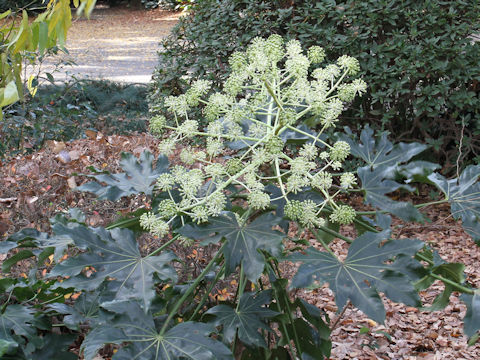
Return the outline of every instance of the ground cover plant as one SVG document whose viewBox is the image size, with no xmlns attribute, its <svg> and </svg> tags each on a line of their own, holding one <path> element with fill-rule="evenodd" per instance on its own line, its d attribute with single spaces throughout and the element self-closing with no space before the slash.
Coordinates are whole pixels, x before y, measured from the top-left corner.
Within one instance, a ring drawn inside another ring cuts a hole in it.
<svg viewBox="0 0 480 360">
<path fill-rule="evenodd" d="M 162 48 L 159 52 L 159 64 L 154 75 L 151 104 L 163 106 L 162 98 L 158 94 L 178 94 L 186 90 L 192 80 L 208 78 L 218 85 L 223 82 L 229 71 L 228 58 L 234 51 L 243 49 L 258 34 L 276 34 L 301 40 L 305 46 L 318 45 L 325 47 L 330 62 L 346 53 L 359 59 L 361 76 L 369 85 L 365 95 L 357 100 L 342 116 L 343 123 L 360 128 L 367 124 L 379 131 L 387 130 L 398 141 L 420 141 L 432 144 L 432 160 L 441 162 L 451 171 L 455 163 L 458 147 L 463 133 L 462 160 L 478 162 L 480 129 L 478 109 L 480 109 L 478 80 L 480 45 L 475 39 L 479 31 L 480 8 L 476 1 L 443 2 L 426 0 L 418 1 L 357 1 L 353 0 L 331 1 L 284 1 L 232 0 L 197 2 L 189 16 L 181 18 L 169 37 L 162 41 Z"/>
<path fill-rule="evenodd" d="M 417 143 L 392 144 L 386 136 L 375 138 L 371 129 L 365 128 L 358 139 L 347 129 L 327 138 L 325 130 L 334 128 L 344 107 L 366 91 L 367 84 L 357 77 L 360 65 L 356 59 L 343 55 L 333 64 L 324 63 L 324 50 L 316 45 L 304 52 L 299 42 L 271 35 L 268 39 L 256 38 L 245 52 L 236 52 L 229 60 L 233 71 L 224 84 L 224 92 L 209 93 L 209 81 L 198 81 L 184 94 L 165 99 L 172 114 L 171 121 L 159 114 L 151 120 L 151 131 L 165 137 L 159 147 L 164 154 L 156 160 L 146 151 L 137 159 L 131 154 L 123 154 L 120 164 L 124 172 L 113 174 L 95 169 L 89 176 L 94 179 L 78 188 L 112 201 L 141 192 L 150 198 L 149 206 L 104 228 L 87 227 L 83 215 L 77 211 L 52 219 L 52 235 L 27 228 L 0 243 L 2 252 L 12 251 L 1 266 L 5 274 L 21 259 L 35 259 L 31 272 L 24 278 L 4 277 L 0 285 L 5 290 L 0 343 L 4 358 L 47 358 L 52 347 L 63 349 L 62 358 L 68 358 L 67 348 L 79 335 L 84 358 L 92 359 L 109 344 L 115 347 L 113 359 L 222 359 L 226 358 L 313 359 L 329 356 L 331 323 L 322 311 L 295 296 L 293 289 L 318 286 L 328 282 L 340 310 L 351 304 L 379 323 L 387 316 L 379 293 L 395 301 L 421 307 L 418 292 L 440 279 L 446 288 L 433 304 L 436 309 L 446 305 L 452 291 L 460 292 L 467 307 L 464 332 L 475 342 L 479 324 L 478 291 L 465 280 L 462 263 L 447 263 L 420 240 L 391 238 L 391 214 L 407 222 L 426 222 L 422 207 L 449 202 L 453 217 L 460 220 L 473 239 L 479 242 L 480 166 L 467 166 L 456 179 L 447 179 L 437 172 L 438 165 L 414 159 L 428 147 Z M 214 250 L 195 278 L 179 278 L 178 259 L 170 248 L 181 241 Z M 393 200 L 388 194 L 397 191 L 413 192 L 416 184 L 424 181 L 436 187 L 445 197 L 427 205 Z M 209 293 L 218 281 L 232 275 L 237 283 L 235 299 L 218 304 L 210 301 Z M 145 254 L 138 242 L 143 230 L 162 238 L 163 244 Z M 346 201 L 349 194 L 360 193 L 374 211 L 357 211 Z M 339 238 L 350 244 L 347 258 L 339 258 L 328 246 L 333 238 Z M 204 115 L 209 124 L 203 129 L 189 114 L 199 103 L 205 104 Z M 290 282 L 281 275 L 280 267 L 283 262 L 300 264 Z M 166 156 L 180 143 L 184 146 L 179 157 L 183 165 L 169 163 Z M 308 243 L 293 230 L 295 226 L 312 233 L 317 241 Z M 354 224 L 358 235 L 352 239 L 343 234 L 343 225 Z M 308 127 L 303 120 L 314 115 L 322 126 L 318 129 Z M 352 156 L 362 163 L 357 169 L 351 166 Z"/>
<path fill-rule="evenodd" d="M 5 158 L 16 154 L 35 151 L 43 146 L 49 140 L 66 141 L 86 137 L 89 131 L 101 132 L 103 135 L 132 133 L 136 131 L 142 132 L 147 129 L 148 105 L 146 101 L 147 87 L 142 84 L 124 84 L 99 80 L 80 80 L 73 78 L 61 85 L 55 84 L 40 86 L 36 95 L 23 102 L 15 103 L 5 110 L 4 120 L 0 125 L 0 158 Z"/>
</svg>

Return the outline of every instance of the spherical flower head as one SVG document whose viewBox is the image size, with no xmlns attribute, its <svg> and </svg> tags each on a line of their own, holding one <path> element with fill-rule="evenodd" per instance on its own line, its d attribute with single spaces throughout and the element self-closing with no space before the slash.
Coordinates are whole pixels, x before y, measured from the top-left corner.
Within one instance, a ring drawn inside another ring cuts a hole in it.
<svg viewBox="0 0 480 360">
<path fill-rule="evenodd" d="M 325 52 L 323 48 L 319 46 L 311 46 L 308 50 L 307 55 L 308 53 L 308 58 L 312 64 L 318 64 L 322 62 L 324 60 L 325 56 Z"/>
<path fill-rule="evenodd" d="M 199 169 L 193 169 L 186 173 L 182 176 L 177 178 L 177 181 L 180 185 L 182 193 L 187 197 L 191 198 L 195 197 L 203 183 L 203 172 Z"/>
<path fill-rule="evenodd" d="M 287 54 L 289 57 L 293 57 L 302 53 L 302 48 L 301 44 L 298 40 L 295 39 L 289 40 L 286 45 L 286 50 Z"/>
<path fill-rule="evenodd" d="M 330 220 L 337 223 L 342 225 L 346 225 L 351 223 L 355 220 L 356 214 L 355 210 L 351 207 L 347 205 L 341 205 L 337 207 L 339 208 L 335 208 L 330 216 Z"/>
<path fill-rule="evenodd" d="M 268 153 L 272 155 L 276 155 L 282 152 L 284 146 L 284 142 L 280 137 L 276 136 L 271 136 L 265 143 L 265 149 Z"/>
<path fill-rule="evenodd" d="M 312 143 L 307 143 L 303 145 L 299 153 L 299 155 L 305 158 L 306 160 L 311 161 L 317 158 L 318 154 L 318 150 L 316 146 Z"/>
<path fill-rule="evenodd" d="M 207 80 L 196 80 L 192 85 L 190 89 L 187 90 L 186 95 L 187 101 L 190 106 L 198 106 L 200 98 L 206 94 L 210 90 L 212 83 L 211 81 Z"/>
<path fill-rule="evenodd" d="M 159 218 L 152 212 L 148 212 L 141 215 L 140 219 L 140 223 L 141 227 L 150 232 L 156 236 L 162 237 L 168 234 L 170 230 L 169 226 L 166 222 Z"/>
<path fill-rule="evenodd" d="M 366 82 L 362 79 L 356 79 L 352 81 L 351 85 L 355 91 L 359 96 L 363 95 L 366 91 L 367 90 L 367 86 Z"/>
<path fill-rule="evenodd" d="M 180 180 L 187 174 L 188 170 L 184 167 L 180 165 L 176 165 L 171 169 L 171 173 L 172 175 L 177 181 Z"/>
<path fill-rule="evenodd" d="M 223 86 L 225 92 L 232 96 L 237 96 L 242 90 L 245 78 L 244 78 L 243 74 L 237 73 L 232 73 L 227 79 L 224 84 L 224 88 Z"/>
<path fill-rule="evenodd" d="M 289 164 L 292 174 L 297 175 L 306 175 L 310 172 L 309 171 L 315 168 L 315 163 L 309 161 L 305 158 L 300 156 L 291 160 Z"/>
<path fill-rule="evenodd" d="M 198 224 L 204 223 L 208 221 L 208 212 L 206 207 L 204 206 L 197 206 L 192 209 L 192 212 L 191 216 L 192 220 Z"/>
<path fill-rule="evenodd" d="M 283 112 L 282 110 L 279 116 L 280 123 L 283 125 L 293 125 L 296 123 L 297 119 L 297 112 L 293 109 L 289 108 L 285 108 Z"/>
<path fill-rule="evenodd" d="M 329 157 L 329 153 L 326 151 L 322 151 L 321 153 L 320 151 L 319 158 L 322 160 L 327 160 Z"/>
<path fill-rule="evenodd" d="M 195 133 L 198 132 L 198 122 L 195 120 L 185 120 L 177 129 L 177 133 L 178 133 L 188 138 L 195 136 Z"/>
<path fill-rule="evenodd" d="M 175 184 L 175 180 L 173 176 L 172 175 L 167 173 L 164 173 L 159 175 L 156 181 L 156 188 L 160 190 L 161 191 L 167 191 L 172 190 Z"/>
<path fill-rule="evenodd" d="M 190 105 L 188 104 L 188 100 L 186 94 L 182 94 L 178 96 L 170 96 L 165 99 L 165 104 L 169 111 L 173 113 L 180 114 L 184 115 L 183 114 L 187 113 L 190 109 Z"/>
<path fill-rule="evenodd" d="M 341 101 L 346 102 L 352 102 L 354 99 L 356 95 L 356 91 L 352 85 L 353 84 L 342 84 L 338 87 L 337 94 L 338 97 Z"/>
<path fill-rule="evenodd" d="M 206 174 L 214 179 L 219 178 L 225 174 L 224 166 L 223 165 L 218 163 L 214 163 L 214 164 L 207 165 L 204 169 Z"/>
<path fill-rule="evenodd" d="M 217 216 L 225 209 L 226 203 L 227 200 L 225 195 L 221 192 L 213 192 L 208 198 L 206 205 L 208 212 L 209 215 L 213 216 Z"/>
<path fill-rule="evenodd" d="M 270 162 L 272 159 L 272 154 L 265 149 L 263 148 L 257 148 L 255 151 L 254 155 L 252 157 L 251 162 L 256 166 L 261 166 L 262 164 Z"/>
<path fill-rule="evenodd" d="M 242 126 L 237 123 L 230 123 L 227 127 L 226 135 L 231 137 L 231 138 L 235 139 L 244 134 L 243 131 Z"/>
<path fill-rule="evenodd" d="M 233 159 L 229 159 L 226 164 L 226 170 L 228 174 L 233 176 L 242 170 L 243 170 L 245 166 L 241 160 L 237 158 L 231 158 Z"/>
<path fill-rule="evenodd" d="M 257 180 L 257 175 L 253 172 L 249 172 L 244 175 L 244 181 L 248 188 L 252 191 L 262 191 L 264 188 L 264 184 Z"/>
<path fill-rule="evenodd" d="M 291 200 L 285 205 L 284 210 L 285 217 L 286 217 L 294 221 L 298 221 L 302 217 L 303 211 L 303 205 L 301 201 L 295 200 Z"/>
<path fill-rule="evenodd" d="M 302 190 L 304 188 L 309 185 L 310 181 L 309 181 L 308 177 L 296 174 L 294 174 L 289 177 L 286 185 L 288 190 L 289 191 L 295 194 Z"/>
<path fill-rule="evenodd" d="M 177 211 L 178 211 L 176 203 L 171 199 L 165 199 L 160 202 L 158 206 L 158 213 L 161 218 L 165 219 L 169 219 L 177 215 Z"/>
<path fill-rule="evenodd" d="M 224 149 L 223 142 L 222 140 L 218 139 L 211 138 L 207 138 L 207 143 L 206 150 L 209 155 L 213 157 L 217 156 L 222 153 L 223 149 Z"/>
<path fill-rule="evenodd" d="M 168 138 L 164 140 L 158 145 L 159 152 L 164 155 L 168 156 L 172 154 L 176 146 L 176 144 L 175 140 L 171 138 Z"/>
<path fill-rule="evenodd" d="M 330 127 L 335 125 L 334 124 L 338 121 L 338 118 L 342 112 L 344 107 L 343 103 L 340 99 L 336 98 L 330 100 L 324 105 L 326 105 L 326 109 L 321 115 L 321 124 L 326 127 Z"/>
<path fill-rule="evenodd" d="M 331 166 L 332 170 L 337 171 L 341 169 L 342 167 L 342 163 L 339 161 L 333 161 L 330 165 L 330 168 Z"/>
<path fill-rule="evenodd" d="M 331 187 L 333 182 L 333 178 L 331 174 L 323 171 L 319 171 L 321 172 L 316 173 L 311 180 L 311 186 L 318 189 L 323 190 L 327 190 Z"/>
<path fill-rule="evenodd" d="M 309 67 L 310 67 L 310 62 L 306 56 L 299 54 L 289 58 L 285 63 L 285 67 L 288 72 L 298 78 L 304 78 L 307 76 Z"/>
<path fill-rule="evenodd" d="M 325 220 L 317 216 L 317 204 L 310 200 L 306 200 L 301 203 L 303 208 L 302 213 L 299 219 L 300 224 L 308 228 L 311 228 L 325 225 Z"/>
<path fill-rule="evenodd" d="M 320 68 L 316 69 L 312 72 L 312 75 L 316 80 L 321 81 L 331 81 L 340 75 L 341 70 L 338 66 L 334 64 L 330 64 L 324 68 Z"/>
<path fill-rule="evenodd" d="M 254 123 L 249 126 L 248 133 L 251 136 L 257 138 L 261 138 L 265 135 L 267 128 L 266 124 L 262 123 Z"/>
<path fill-rule="evenodd" d="M 167 121 L 164 115 L 158 115 L 153 117 L 150 120 L 150 124 L 149 128 L 151 133 L 157 135 L 161 135 L 163 132 Z"/>
<path fill-rule="evenodd" d="M 247 58 L 247 54 L 244 52 L 235 51 L 229 58 L 229 65 L 233 72 L 243 72 L 247 66 L 248 65 Z"/>
<path fill-rule="evenodd" d="M 263 210 L 267 208 L 270 204 L 270 196 L 266 193 L 259 191 L 254 191 L 250 193 L 249 194 L 247 200 L 250 207 L 251 207 L 255 210 Z"/>
<path fill-rule="evenodd" d="M 266 40 L 259 37 L 255 37 L 247 49 L 247 53 L 248 59 L 251 65 L 257 70 L 261 72 L 265 71 L 268 66 L 268 57 L 265 51 L 266 47 Z"/>
<path fill-rule="evenodd" d="M 340 183 L 342 188 L 348 189 L 353 188 L 354 185 L 356 185 L 356 179 L 354 174 L 350 172 L 345 172 L 347 173 L 342 174 L 340 178 Z"/>
<path fill-rule="evenodd" d="M 180 154 L 180 160 L 184 163 L 188 165 L 191 165 L 195 163 L 195 157 L 194 153 L 191 149 L 187 147 L 182 150 Z"/>
<path fill-rule="evenodd" d="M 269 58 L 271 62 L 275 63 L 281 60 L 284 54 L 283 43 L 283 39 L 280 35 L 276 34 L 271 34 L 273 35 L 269 36 L 266 42 L 265 48 L 265 52 Z"/>
<path fill-rule="evenodd" d="M 338 161 L 341 162 L 343 161 L 349 156 L 350 152 L 350 146 L 347 142 L 343 141 L 337 141 L 334 145 L 332 149 L 330 151 L 330 159 L 334 161 Z"/>
<path fill-rule="evenodd" d="M 360 71 L 360 67 L 359 62 L 358 60 L 352 57 L 345 55 L 344 55 L 337 59 L 337 63 L 343 70 L 347 71 L 347 74 L 352 76 L 356 75 Z"/>
<path fill-rule="evenodd" d="M 207 120 L 209 121 L 213 121 L 218 119 L 223 111 L 225 111 L 228 106 L 231 102 L 231 98 L 224 94 L 218 93 L 214 93 L 209 97 L 208 102 L 203 111 Z"/>
<path fill-rule="evenodd" d="M 221 122 L 217 120 L 210 123 L 209 124 L 207 128 L 207 133 L 211 135 L 218 136 L 219 136 L 223 134 L 224 127 L 222 123 Z"/>
</svg>

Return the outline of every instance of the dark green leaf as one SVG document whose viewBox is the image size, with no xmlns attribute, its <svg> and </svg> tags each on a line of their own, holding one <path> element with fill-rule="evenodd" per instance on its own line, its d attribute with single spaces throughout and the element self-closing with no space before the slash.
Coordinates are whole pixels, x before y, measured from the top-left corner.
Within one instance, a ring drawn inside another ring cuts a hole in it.
<svg viewBox="0 0 480 360">
<path fill-rule="evenodd" d="M 91 326 L 96 320 L 98 313 L 101 292 L 82 293 L 76 300 L 72 307 L 62 303 L 55 303 L 49 306 L 48 308 L 64 315 L 63 322 L 68 329 L 79 330 L 81 324 L 87 323 Z"/>
<path fill-rule="evenodd" d="M 94 178 L 98 181 L 90 182 L 80 186 L 77 190 L 91 192 L 97 195 L 99 199 L 106 199 L 115 201 L 124 196 L 135 194 L 143 193 L 147 195 L 151 195 L 154 187 L 153 183 L 160 174 L 166 172 L 168 167 L 168 160 L 164 155 L 158 158 L 156 164 L 156 168 L 153 168 L 153 156 L 149 151 L 144 151 L 141 155 L 139 161 L 133 154 L 127 153 L 122 153 L 122 158 L 119 164 L 126 172 L 115 174 L 103 173 L 86 176 Z M 106 186 L 100 184 L 99 182 L 103 182 Z"/>
<path fill-rule="evenodd" d="M 233 356 L 228 348 L 220 342 L 209 337 L 214 331 L 214 327 L 206 324 L 191 322 L 181 323 L 171 328 L 160 337 L 158 328 L 151 313 L 145 313 L 141 307 L 136 302 L 124 302 L 122 303 L 114 303 L 105 305 L 107 310 L 117 313 L 116 317 L 108 325 L 104 324 L 92 330 L 86 337 L 82 345 L 86 360 L 91 360 L 105 344 L 127 344 L 115 353 L 112 360 L 132 360 L 136 359 L 163 360 L 177 359 L 208 360 L 233 360 Z"/>
<path fill-rule="evenodd" d="M 13 335 L 14 334 L 25 337 L 28 339 L 36 336 L 37 331 L 33 325 L 35 322 L 33 310 L 21 305 L 8 305 L 4 312 L 0 314 L 0 339 L 9 342 L 17 342 Z"/>
<path fill-rule="evenodd" d="M 386 296 L 394 300 L 415 306 L 419 305 L 419 298 L 409 278 L 395 269 L 395 261 L 391 264 L 385 263 L 399 256 L 413 256 L 423 245 L 421 241 L 406 239 L 389 241 L 382 246 L 379 245 L 389 237 L 389 231 L 383 231 L 379 233 L 366 232 L 355 240 L 349 248 L 348 256 L 343 262 L 329 253 L 319 251 L 313 248 L 307 249 L 305 255 L 297 253 L 287 258 L 291 261 L 298 261 L 302 263 L 292 282 L 292 286 L 297 288 L 310 286 L 314 281 L 328 282 L 335 294 L 338 307 L 342 309 L 349 300 L 369 317 L 379 322 L 383 322 L 385 315 L 384 306 L 376 291 L 384 292 Z"/>
<path fill-rule="evenodd" d="M 178 230 L 180 234 L 189 238 L 204 240 L 203 244 L 217 242 L 225 237 L 227 243 L 224 249 L 224 253 L 227 273 L 233 272 L 238 265 L 243 264 L 245 273 L 249 280 L 255 282 L 260 276 L 263 271 L 265 261 L 264 256 L 257 250 L 264 250 L 276 256 L 280 254 L 281 250 L 282 240 L 285 235 L 278 231 L 271 229 L 282 220 L 271 213 L 262 215 L 250 223 L 239 224 L 234 213 L 229 212 L 218 217 L 214 218 L 206 225 L 199 226 L 188 224 Z"/>
<path fill-rule="evenodd" d="M 164 252 L 157 256 L 148 256 L 142 257 L 139 251 L 137 243 L 132 232 L 127 229 L 114 229 L 110 231 L 100 228 L 93 229 L 80 226 L 71 230 L 73 241 L 81 248 L 88 248 L 87 252 L 71 257 L 59 264 L 50 272 L 50 276 L 69 276 L 70 278 L 55 286 L 66 288 L 72 287 L 81 290 L 95 290 L 105 279 L 118 281 L 120 285 L 118 289 L 117 298 L 140 298 L 147 310 L 155 294 L 153 274 L 157 274 L 161 279 L 176 279 L 176 272 L 169 264 L 175 257 L 172 253 Z M 88 276 L 82 272 L 87 267 L 93 267 L 95 272 Z M 79 237 L 78 231 L 85 232 L 87 236 Z"/>
<path fill-rule="evenodd" d="M 411 203 L 395 201 L 384 195 L 390 193 L 400 188 L 405 188 L 405 185 L 400 184 L 392 180 L 388 179 L 391 175 L 393 168 L 385 166 L 380 166 L 373 170 L 367 166 L 358 169 L 358 175 L 361 181 L 362 189 L 365 193 L 365 203 L 369 204 L 377 208 L 388 212 L 401 218 L 406 221 L 414 221 L 421 222 L 425 219 L 422 214 Z"/>
<path fill-rule="evenodd" d="M 69 345 L 73 343 L 77 336 L 70 334 L 53 334 L 51 333 L 46 335 L 42 338 L 43 342 L 43 346 L 39 349 L 29 355 L 29 359 L 36 360 L 74 360 L 79 358 L 75 354 L 68 351 Z"/>
<path fill-rule="evenodd" d="M 232 343 L 237 333 L 239 338 L 244 344 L 259 346 L 266 348 L 267 346 L 263 335 L 259 332 L 261 329 L 271 331 L 269 327 L 265 324 L 264 319 L 275 316 L 278 313 L 268 309 L 264 305 L 270 302 L 271 299 L 270 292 L 265 291 L 258 294 L 248 293 L 244 293 L 240 299 L 237 309 L 226 305 L 218 305 L 208 310 L 206 314 L 214 315 L 216 318 L 214 322 L 216 326 L 222 325 L 224 338 L 228 343 Z"/>
<path fill-rule="evenodd" d="M 477 181 L 480 176 L 480 165 L 471 165 L 466 167 L 458 179 L 452 179 L 448 180 L 437 172 L 432 174 L 427 178 L 436 185 L 438 189 L 444 193 L 450 204 L 452 216 L 456 219 L 462 219 L 462 224 L 466 232 L 471 235 L 474 241 L 480 241 L 480 182 Z"/>
<path fill-rule="evenodd" d="M 398 164 L 406 162 L 416 155 L 424 151 L 429 146 L 417 143 L 400 143 L 393 145 L 387 138 L 388 133 L 383 133 L 380 139 L 375 139 L 373 136 L 373 130 L 367 126 L 362 131 L 360 137 L 360 142 L 357 143 L 351 136 L 341 135 L 340 139 L 349 143 L 351 149 L 351 153 L 355 156 L 363 159 L 371 168 L 375 168 L 379 166 L 397 166 Z M 350 129 L 346 128 L 345 131 L 351 135 Z"/>
</svg>

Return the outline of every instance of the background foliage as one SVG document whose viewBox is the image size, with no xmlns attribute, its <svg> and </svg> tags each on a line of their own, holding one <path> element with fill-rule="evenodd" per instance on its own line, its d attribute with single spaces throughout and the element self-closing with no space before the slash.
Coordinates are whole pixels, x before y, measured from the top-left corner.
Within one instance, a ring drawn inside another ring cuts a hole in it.
<svg viewBox="0 0 480 360">
<path fill-rule="evenodd" d="M 369 85 L 369 92 L 343 118 L 347 124 L 369 123 L 382 130 L 387 130 L 398 140 L 420 139 L 433 145 L 438 157 L 447 160 L 446 167 L 453 163 L 457 153 L 457 146 L 463 130 L 463 158 L 472 159 L 480 155 L 478 140 L 480 135 L 479 94 L 480 66 L 478 62 L 480 45 L 472 41 L 471 35 L 480 32 L 480 7 L 475 0 L 455 1 L 408 0 L 403 2 L 369 0 L 365 1 L 343 0 L 304 1 L 228 0 L 207 0 L 196 3 L 188 17 L 181 18 L 169 38 L 162 41 L 158 67 L 155 71 L 151 102 L 159 102 L 159 94 L 179 94 L 191 80 L 206 76 L 217 84 L 227 75 L 227 58 L 234 50 L 243 48 L 255 36 L 276 33 L 288 38 L 297 38 L 306 46 L 318 44 L 325 48 L 331 60 L 346 52 L 360 60 L 362 77 Z"/>
</svg>

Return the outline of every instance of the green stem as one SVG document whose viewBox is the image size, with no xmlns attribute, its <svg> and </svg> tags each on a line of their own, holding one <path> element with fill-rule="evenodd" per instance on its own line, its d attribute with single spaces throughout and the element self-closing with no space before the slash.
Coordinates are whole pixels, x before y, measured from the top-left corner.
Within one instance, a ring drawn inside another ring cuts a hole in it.
<svg viewBox="0 0 480 360">
<path fill-rule="evenodd" d="M 354 241 L 353 240 L 329 228 L 325 226 L 319 226 L 318 228 L 325 232 L 329 234 L 345 241 L 350 244 Z"/>
<path fill-rule="evenodd" d="M 321 244 L 326 251 L 330 253 L 335 259 L 336 257 L 335 253 L 328 247 L 328 246 L 320 236 L 317 231 L 316 231 L 312 229 L 312 232 L 316 238 Z"/>
<path fill-rule="evenodd" d="M 177 235 L 172 238 L 172 239 L 168 241 L 157 249 L 155 250 L 151 253 L 146 256 L 146 258 L 156 255 L 158 253 L 159 253 L 173 243 L 181 236 L 179 235 Z"/>
<path fill-rule="evenodd" d="M 452 286 L 462 293 L 465 293 L 473 295 L 475 292 L 475 291 L 462 285 L 455 282 L 449 279 L 443 277 L 443 276 L 432 273 L 431 272 L 430 276 Z"/>
<path fill-rule="evenodd" d="M 128 225 L 132 225 L 138 222 L 140 218 L 139 216 L 132 218 L 123 220 L 114 224 L 111 224 L 105 227 L 107 228 L 105 229 L 109 230 L 120 227 Z"/>
<path fill-rule="evenodd" d="M 174 307 L 171 311 L 161 329 L 159 335 L 162 336 L 167 329 L 168 325 L 175 315 L 176 316 L 178 311 L 182 305 L 200 283 L 206 275 L 211 269 L 217 260 L 222 254 L 222 251 L 226 243 L 224 243 L 218 251 L 214 258 L 212 259 L 202 272 L 190 286 L 183 295 L 177 302 Z"/>
<path fill-rule="evenodd" d="M 244 292 L 244 289 L 246 284 L 244 270 L 244 268 L 243 261 L 240 268 L 240 280 L 237 293 L 236 298 L 237 303 L 236 310 L 238 313 L 240 302 L 240 300 Z"/>
<path fill-rule="evenodd" d="M 441 199 L 443 200 L 434 201 L 420 204 L 414 205 L 415 208 L 420 209 L 428 206 L 446 203 L 450 200 L 447 199 Z M 389 213 L 388 211 L 382 210 L 377 210 L 375 211 L 369 211 L 357 212 L 358 215 L 374 215 L 377 213 L 383 213 L 381 214 Z M 364 190 L 360 189 L 358 189 L 362 191 Z"/>
<path fill-rule="evenodd" d="M 225 270 L 225 264 L 223 264 L 219 271 L 205 293 L 202 297 L 199 303 L 195 309 L 194 312 L 188 321 L 192 321 L 202 308 L 206 300 L 221 276 L 222 276 Z"/>
</svg>

